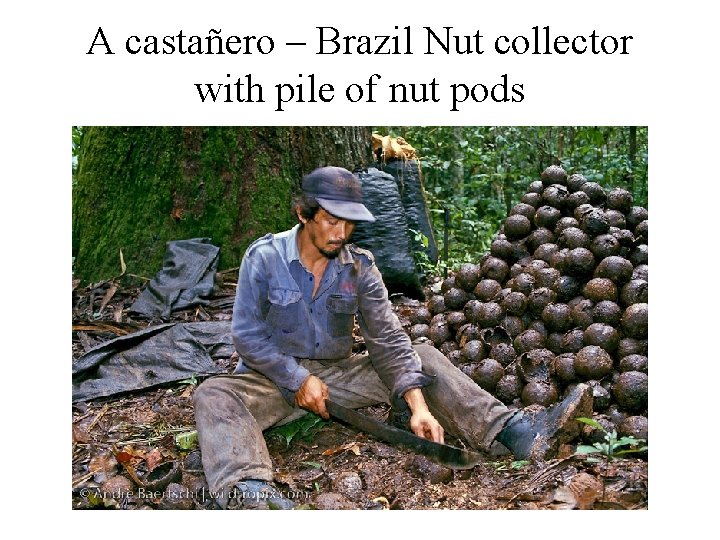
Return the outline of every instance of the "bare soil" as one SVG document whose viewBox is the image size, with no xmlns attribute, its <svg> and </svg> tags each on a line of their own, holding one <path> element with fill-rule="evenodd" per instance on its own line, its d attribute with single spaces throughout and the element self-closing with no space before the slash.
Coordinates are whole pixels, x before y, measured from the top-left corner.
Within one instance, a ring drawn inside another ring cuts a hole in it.
<svg viewBox="0 0 720 540">
<path fill-rule="evenodd" d="M 287 432 L 267 431 L 266 438 L 275 469 L 275 482 L 304 509 L 648 509 L 648 461 L 635 458 L 593 463 L 573 454 L 574 446 L 564 447 L 558 459 L 542 463 L 514 463 L 510 455 L 487 455 L 485 461 L 470 470 L 452 471 L 424 458 L 387 445 L 339 422 L 321 422 L 290 437 Z M 217 509 L 204 479 L 199 450 L 193 437 L 194 425 L 192 394 L 197 385 L 187 381 L 128 394 L 72 404 L 72 509 Z M 126 276 L 80 288 L 73 282 L 73 360 L 102 342 L 161 321 L 132 320 L 127 312 L 143 283 Z M 210 305 L 174 314 L 174 321 L 229 320 L 231 314 L 236 268 L 219 274 L 220 281 Z M 384 421 L 389 411 L 386 406 L 377 406 L 360 411 Z M 396 298 L 399 319 L 409 327 L 406 304 Z M 232 356 L 222 367 L 230 373 L 236 364 Z M 448 440 L 450 444 L 463 447 L 462 441 Z"/>
</svg>

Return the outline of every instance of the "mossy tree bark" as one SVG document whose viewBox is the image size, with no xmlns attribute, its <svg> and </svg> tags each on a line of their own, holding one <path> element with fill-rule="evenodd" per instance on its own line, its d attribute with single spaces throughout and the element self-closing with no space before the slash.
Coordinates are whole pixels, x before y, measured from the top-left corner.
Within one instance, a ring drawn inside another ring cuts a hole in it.
<svg viewBox="0 0 720 540">
<path fill-rule="evenodd" d="M 207 236 L 221 249 L 220 269 L 238 266 L 247 245 L 266 233 L 284 230 L 296 222 L 290 211 L 291 197 L 303 175 L 319 165 L 335 165 L 353 169 L 372 163 L 370 127 L 88 127 L 83 130 L 73 195 L 72 235 L 75 277 L 87 280 L 107 279 L 120 273 L 119 253 L 122 249 L 128 272 L 150 277 L 161 269 L 166 241 Z"/>
</svg>

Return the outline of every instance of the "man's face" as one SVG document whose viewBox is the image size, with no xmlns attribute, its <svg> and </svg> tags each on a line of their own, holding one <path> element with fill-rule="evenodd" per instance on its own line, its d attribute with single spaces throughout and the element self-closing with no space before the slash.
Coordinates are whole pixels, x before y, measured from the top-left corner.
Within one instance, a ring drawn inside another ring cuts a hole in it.
<svg viewBox="0 0 720 540">
<path fill-rule="evenodd" d="M 315 247 L 326 257 L 331 259 L 336 257 L 339 253 L 343 245 L 347 243 L 354 229 L 355 225 L 353 222 L 337 217 L 320 208 L 312 220 L 304 220 L 304 225 L 310 239 Z"/>
</svg>

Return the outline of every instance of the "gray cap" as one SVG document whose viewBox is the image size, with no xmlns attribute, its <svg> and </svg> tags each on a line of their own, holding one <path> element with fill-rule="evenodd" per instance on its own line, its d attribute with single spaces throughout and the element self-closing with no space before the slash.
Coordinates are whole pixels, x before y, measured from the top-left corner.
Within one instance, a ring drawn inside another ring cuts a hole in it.
<svg viewBox="0 0 720 540">
<path fill-rule="evenodd" d="M 375 218 L 363 204 L 362 185 L 359 179 L 349 171 L 343 168 L 327 166 L 315 169 L 303 178 L 302 189 L 305 194 L 314 197 L 327 212 L 337 217 L 352 221 L 375 221 Z"/>
</svg>

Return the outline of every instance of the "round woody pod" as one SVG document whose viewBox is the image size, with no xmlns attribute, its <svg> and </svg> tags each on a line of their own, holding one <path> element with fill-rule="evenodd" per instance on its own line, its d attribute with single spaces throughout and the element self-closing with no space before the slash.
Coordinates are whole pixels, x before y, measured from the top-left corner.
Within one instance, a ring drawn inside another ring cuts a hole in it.
<svg viewBox="0 0 720 540">
<path fill-rule="evenodd" d="M 589 235 L 594 236 L 607 233 L 610 227 L 609 222 L 603 210 L 597 208 L 585 214 L 580 222 L 581 229 Z"/>
<path fill-rule="evenodd" d="M 576 191 L 576 192 L 569 194 L 565 201 L 565 207 L 566 211 L 573 212 L 577 208 L 583 205 L 590 205 L 590 198 L 588 194 L 582 191 Z"/>
<path fill-rule="evenodd" d="M 516 359 L 517 355 L 516 351 L 511 344 L 505 343 L 498 343 L 491 348 L 489 356 L 500 363 L 503 366 L 507 366 Z"/>
<path fill-rule="evenodd" d="M 502 287 L 498 281 L 486 278 L 479 281 L 473 291 L 473 292 L 477 299 L 484 302 L 492 300 L 499 294 L 502 289 Z"/>
<path fill-rule="evenodd" d="M 613 281 L 607 278 L 592 278 L 585 286 L 583 290 L 583 295 L 594 302 L 599 302 L 605 300 L 616 302 L 618 299 L 618 292 L 617 287 Z"/>
<path fill-rule="evenodd" d="M 546 339 L 546 348 L 555 354 L 560 354 L 564 352 L 562 348 L 562 342 L 564 335 L 563 333 L 555 332 L 550 333 Z"/>
<path fill-rule="evenodd" d="M 466 343 L 461 349 L 463 358 L 465 363 L 474 362 L 479 362 L 485 358 L 485 351 L 484 344 L 479 340 L 471 340 Z"/>
<path fill-rule="evenodd" d="M 554 268 L 542 268 L 535 271 L 536 287 L 540 288 L 545 287 L 557 292 L 558 285 L 561 275 L 560 271 Z"/>
<path fill-rule="evenodd" d="M 570 310 L 570 317 L 574 325 L 584 330 L 594 322 L 593 314 L 594 302 L 591 300 L 583 298 L 572 306 Z"/>
<path fill-rule="evenodd" d="M 484 303 L 482 301 L 475 299 L 467 302 L 464 307 L 464 312 L 466 320 L 469 322 L 476 324 L 478 323 L 482 315 L 483 307 Z"/>
<path fill-rule="evenodd" d="M 641 264 L 634 267 L 632 276 L 632 280 L 638 279 L 641 280 L 648 281 L 648 264 Z"/>
<path fill-rule="evenodd" d="M 513 245 L 507 238 L 504 234 L 495 237 L 491 244 L 490 251 L 491 255 L 499 258 L 508 260 L 512 258 L 513 252 Z"/>
<path fill-rule="evenodd" d="M 527 192 L 532 193 L 542 193 L 542 190 L 543 192 L 545 186 L 541 180 L 535 180 L 537 181 L 533 181 L 528 185 Z"/>
<path fill-rule="evenodd" d="M 495 326 L 497 327 L 484 329 L 481 332 L 481 338 L 486 347 L 491 348 L 500 343 L 511 343 L 512 341 L 510 336 L 504 328 L 500 326 Z"/>
<path fill-rule="evenodd" d="M 622 421 L 618 426 L 618 434 L 622 437 L 632 437 L 636 439 L 642 439 L 647 445 L 648 439 L 648 419 L 644 416 L 637 415 L 635 416 L 629 416 Z"/>
<path fill-rule="evenodd" d="M 511 288 L 513 292 L 517 292 L 521 293 L 526 296 L 530 295 L 535 288 L 535 278 L 531 274 L 526 272 L 522 272 L 513 278 L 513 282 Z"/>
<path fill-rule="evenodd" d="M 581 189 L 581 188 L 588 180 L 581 174 L 576 173 L 567 178 L 567 185 L 570 192 L 576 192 Z"/>
<path fill-rule="evenodd" d="M 522 215 L 526 217 L 530 220 L 533 220 L 536 212 L 536 208 L 531 205 L 521 202 L 512 207 L 509 215 Z"/>
<path fill-rule="evenodd" d="M 509 274 L 509 266 L 505 261 L 496 257 L 489 257 L 483 264 L 481 270 L 482 276 L 488 279 L 492 279 L 501 283 L 505 281 Z"/>
<path fill-rule="evenodd" d="M 504 226 L 504 232 L 508 239 L 513 240 L 525 237 L 529 234 L 532 229 L 532 223 L 525 215 L 515 214 L 506 218 Z"/>
<path fill-rule="evenodd" d="M 446 325 L 447 323 L 447 314 L 445 313 L 441 313 L 433 316 L 431 320 L 430 325 Z"/>
<path fill-rule="evenodd" d="M 544 186 L 547 186 L 553 184 L 565 185 L 567 182 L 567 174 L 565 170 L 561 167 L 557 165 L 549 165 L 541 174 L 541 180 Z"/>
<path fill-rule="evenodd" d="M 468 296 L 466 292 L 462 289 L 456 287 L 451 289 L 444 294 L 444 301 L 445 307 L 449 310 L 457 310 L 462 309 L 468 300 Z"/>
<path fill-rule="evenodd" d="M 591 242 L 590 237 L 580 229 L 576 227 L 570 227 L 563 230 L 557 240 L 557 245 L 561 248 L 567 248 L 571 250 L 577 248 L 586 248 L 590 246 Z"/>
<path fill-rule="evenodd" d="M 566 216 L 560 218 L 557 223 L 554 229 L 554 233 L 559 236 L 563 231 L 569 228 L 579 228 L 579 223 L 574 217 Z"/>
<path fill-rule="evenodd" d="M 648 303 L 637 303 L 628 307 L 623 314 L 621 321 L 622 329 L 626 336 L 640 339 L 647 338 L 648 328 Z"/>
<path fill-rule="evenodd" d="M 607 209 L 605 212 L 606 217 L 611 227 L 616 227 L 620 229 L 626 229 L 626 222 L 625 215 L 618 210 Z"/>
<path fill-rule="evenodd" d="M 648 357 L 640 354 L 632 354 L 621 358 L 618 368 L 620 372 L 635 371 L 646 373 L 648 372 Z"/>
<path fill-rule="evenodd" d="M 580 223 L 582 222 L 582 218 L 588 213 L 594 211 L 596 207 L 589 203 L 585 203 L 587 204 L 582 204 L 575 208 L 573 212 L 573 217 Z"/>
<path fill-rule="evenodd" d="M 556 236 L 551 230 L 544 227 L 540 227 L 531 232 L 528 236 L 525 241 L 526 248 L 531 252 L 534 252 L 540 245 L 548 243 L 556 243 Z"/>
<path fill-rule="evenodd" d="M 548 207 L 551 207 L 557 209 L 559 214 L 561 209 L 565 207 L 565 201 L 568 196 L 568 192 L 565 186 L 554 184 L 546 187 L 542 194 L 542 198 Z M 560 216 L 558 213 L 558 220 Z"/>
<path fill-rule="evenodd" d="M 568 259 L 570 250 L 566 247 L 555 252 L 551 255 L 549 263 L 551 267 L 555 268 L 562 273 L 566 272 L 568 265 Z"/>
<path fill-rule="evenodd" d="M 558 390 L 555 384 L 550 381 L 531 381 L 525 385 L 521 394 L 522 403 L 527 406 L 535 404 L 548 407 L 557 401 L 559 396 Z"/>
<path fill-rule="evenodd" d="M 607 198 L 605 191 L 599 183 L 593 182 L 586 182 L 580 189 L 586 193 L 587 193 L 590 198 L 590 203 L 597 206 L 604 205 Z"/>
<path fill-rule="evenodd" d="M 572 322 L 570 316 L 570 309 L 568 305 L 563 303 L 551 303 L 546 305 L 542 312 L 541 317 L 546 327 L 549 330 L 553 332 L 565 332 L 570 326 Z"/>
<path fill-rule="evenodd" d="M 628 228 L 633 232 L 639 223 L 648 219 L 648 211 L 643 207 L 637 206 L 633 206 L 626 214 L 626 220 Z"/>
<path fill-rule="evenodd" d="M 635 248 L 630 254 L 629 259 L 633 266 L 637 266 L 643 264 L 648 265 L 648 248 L 647 244 L 638 244 Z"/>
<path fill-rule="evenodd" d="M 621 250 L 621 246 L 619 240 L 611 234 L 602 234 L 594 238 L 588 248 L 599 261 L 611 256 L 618 256 Z"/>
<path fill-rule="evenodd" d="M 409 334 L 410 339 L 414 341 L 420 338 L 430 338 L 430 326 L 425 323 L 414 324 L 410 329 Z"/>
<path fill-rule="evenodd" d="M 626 283 L 632 278 L 633 265 L 626 259 L 619 256 L 609 256 L 602 259 L 595 270 L 594 277 L 607 278 L 619 285 Z"/>
<path fill-rule="evenodd" d="M 634 371 L 629 371 L 620 374 L 616 379 L 613 385 L 613 394 L 617 402 L 622 409 L 631 412 L 641 412 L 647 409 L 648 397 L 648 377 L 645 373 Z"/>
<path fill-rule="evenodd" d="M 607 208 L 611 210 L 616 210 L 624 214 L 628 213 L 632 206 L 633 198 L 630 192 L 621 188 L 614 188 L 608 192 L 606 204 Z"/>
<path fill-rule="evenodd" d="M 445 294 L 444 293 L 452 289 L 457 287 L 456 282 L 455 276 L 451 275 L 442 282 L 441 287 L 441 293 Z"/>
<path fill-rule="evenodd" d="M 527 330 L 533 330 L 537 332 L 545 339 L 546 339 L 549 333 L 543 322 L 538 319 L 537 320 L 533 320 L 527 324 Z M 524 315 L 527 316 L 527 313 Z"/>
<path fill-rule="evenodd" d="M 648 244 L 648 221 L 644 220 L 639 223 L 636 227 L 634 231 L 635 236 L 638 241 L 644 244 Z"/>
<path fill-rule="evenodd" d="M 525 330 L 525 325 L 520 317 L 511 315 L 506 315 L 503 320 L 502 325 L 510 336 L 514 338 Z"/>
<path fill-rule="evenodd" d="M 594 345 L 590 345 L 584 347 L 575 354 L 574 370 L 577 375 L 584 380 L 589 380 L 594 379 L 599 380 L 611 374 L 613 369 L 613 360 L 609 353 L 599 346 Z"/>
<path fill-rule="evenodd" d="M 585 276 L 590 275 L 593 273 L 595 266 L 595 258 L 590 250 L 582 247 L 578 247 L 570 250 L 568 254 L 567 265 L 566 271 L 568 275 L 577 276 Z"/>
<path fill-rule="evenodd" d="M 548 264 L 552 264 L 552 255 L 559 251 L 559 247 L 553 243 L 547 243 L 539 245 L 535 251 L 533 255 L 536 259 L 542 260 L 548 263 Z"/>
<path fill-rule="evenodd" d="M 519 398 L 522 390 L 522 383 L 517 375 L 509 374 L 505 374 L 498 382 L 495 389 L 495 396 L 501 401 L 506 404 L 510 404 L 515 400 Z"/>
<path fill-rule="evenodd" d="M 647 340 L 643 340 L 627 337 L 625 337 L 620 340 L 617 351 L 617 356 L 620 358 L 635 354 L 644 355 L 646 356 L 648 351 L 647 344 Z"/>
<path fill-rule="evenodd" d="M 549 268 L 549 264 L 542 260 L 533 259 L 525 266 L 525 271 L 533 275 L 536 279 L 536 287 L 537 285 L 537 271 Z"/>
<path fill-rule="evenodd" d="M 633 304 L 642 303 L 648 303 L 648 284 L 645 280 L 637 279 L 633 279 L 623 286 L 620 293 L 620 301 L 623 306 L 627 307 Z"/>
<path fill-rule="evenodd" d="M 544 348 L 545 340 L 544 336 L 536 330 L 526 330 L 516 337 L 513 343 L 515 351 L 519 354 L 521 354 L 530 350 Z"/>
<path fill-rule="evenodd" d="M 511 255 L 508 261 L 513 262 L 518 261 L 524 258 L 529 256 L 530 254 L 524 240 L 512 241 L 511 246 L 512 250 Z"/>
<path fill-rule="evenodd" d="M 483 306 L 480 310 L 480 315 L 477 323 L 480 327 L 485 328 L 498 326 L 501 322 L 504 316 L 504 312 L 501 306 L 495 302 L 488 302 L 483 304 Z"/>
<path fill-rule="evenodd" d="M 430 326 L 429 337 L 432 340 L 436 347 L 440 347 L 441 344 L 451 339 L 451 334 L 449 326 L 445 322 L 444 324 L 440 323 L 441 324 L 433 324 Z"/>
<path fill-rule="evenodd" d="M 481 332 L 478 326 L 474 324 L 468 323 L 459 328 L 457 332 L 456 338 L 459 343 L 466 343 L 473 340 L 480 340 L 481 336 Z"/>
<path fill-rule="evenodd" d="M 445 312 L 446 310 L 444 301 L 444 297 L 441 295 L 433 295 L 428 302 L 428 307 L 433 315 Z"/>
<path fill-rule="evenodd" d="M 611 354 L 616 350 L 620 339 L 620 336 L 617 330 L 611 326 L 603 323 L 593 323 L 584 330 L 584 343 L 586 346 L 591 345 L 599 346 Z"/>
<path fill-rule="evenodd" d="M 630 230 L 626 229 L 610 229 L 610 234 L 616 238 L 621 248 L 632 248 L 635 243 L 635 238 L 633 234 Z"/>
<path fill-rule="evenodd" d="M 480 362 L 472 372 L 471 377 L 480 387 L 487 391 L 492 393 L 495 389 L 498 382 L 505 374 L 502 365 L 496 360 L 490 358 L 486 358 Z"/>
<path fill-rule="evenodd" d="M 452 332 L 456 332 L 458 328 L 467 322 L 464 312 L 460 311 L 453 311 L 447 313 L 447 322 Z"/>
<path fill-rule="evenodd" d="M 563 275 L 559 278 L 556 290 L 557 294 L 557 300 L 561 302 L 566 302 L 575 297 L 581 292 L 583 285 L 582 281 L 572 276 Z"/>
<path fill-rule="evenodd" d="M 527 307 L 528 299 L 522 292 L 510 292 L 502 299 L 501 306 L 505 312 L 511 315 L 522 315 Z"/>
<path fill-rule="evenodd" d="M 543 201 L 541 193 L 530 192 L 524 194 L 521 198 L 521 202 L 532 206 L 536 208 L 540 206 Z"/>
<path fill-rule="evenodd" d="M 425 306 L 420 306 L 413 310 L 409 318 L 411 324 L 429 324 L 432 318 L 432 314 L 429 308 Z"/>
<path fill-rule="evenodd" d="M 541 315 L 546 306 L 556 301 L 557 295 L 554 291 L 546 287 L 541 287 L 543 288 L 534 289 L 528 297 L 528 303 L 527 308 L 532 314 Z"/>
<path fill-rule="evenodd" d="M 561 343 L 562 353 L 575 353 L 581 350 L 585 346 L 584 341 L 584 330 L 577 328 L 567 331 L 563 336 Z"/>
<path fill-rule="evenodd" d="M 554 360 L 552 374 L 564 385 L 577 381 L 577 377 L 574 370 L 575 354 L 571 353 L 562 353 L 564 354 L 557 355 Z"/>
<path fill-rule="evenodd" d="M 617 303 L 608 300 L 604 300 L 597 303 L 594 307 L 592 313 L 593 321 L 596 323 L 603 323 L 614 327 L 619 325 L 622 316 L 623 310 Z"/>
<path fill-rule="evenodd" d="M 472 263 L 463 263 L 455 276 L 457 286 L 468 292 L 472 292 L 474 288 L 480 280 L 481 274 L 481 270 L 480 266 Z"/>
</svg>

